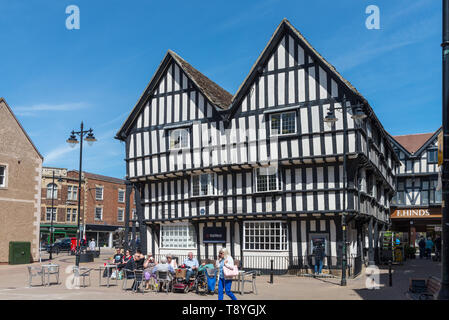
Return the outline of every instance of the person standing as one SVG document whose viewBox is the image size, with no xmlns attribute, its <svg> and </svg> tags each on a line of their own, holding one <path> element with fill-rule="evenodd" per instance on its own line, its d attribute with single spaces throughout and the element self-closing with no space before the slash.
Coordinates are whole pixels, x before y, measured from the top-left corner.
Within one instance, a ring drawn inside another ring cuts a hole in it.
<svg viewBox="0 0 449 320">
<path fill-rule="evenodd" d="M 237 300 L 237 299 L 231 290 L 232 283 L 232 279 L 227 279 L 224 274 L 224 267 L 233 270 L 235 267 L 233 258 L 229 254 L 228 250 L 226 248 L 222 248 L 219 252 L 218 258 L 216 262 L 216 267 L 219 271 L 218 295 L 218 300 L 223 300 L 223 291 L 233 300 Z"/>
<path fill-rule="evenodd" d="M 92 238 L 89 244 L 89 248 L 91 251 L 95 251 L 96 245 L 96 243 L 94 239 Z"/>
<path fill-rule="evenodd" d="M 322 272 L 323 265 L 323 261 L 325 253 L 324 247 L 322 243 L 323 242 L 317 242 L 315 246 L 314 247 L 313 251 L 315 258 L 315 267 L 314 265 L 315 271 L 315 275 L 320 275 Z"/>
<path fill-rule="evenodd" d="M 424 237 L 421 237 L 418 243 L 420 255 L 420 259 L 422 259 L 424 257 L 425 253 L 426 245 L 426 241 Z"/>
<path fill-rule="evenodd" d="M 426 248 L 425 246 L 426 254 L 426 258 L 429 259 L 431 258 L 431 254 L 433 246 L 434 245 L 430 237 L 428 237 L 426 243 Z"/>
<path fill-rule="evenodd" d="M 436 236 L 438 237 L 435 240 L 435 247 L 436 261 L 441 261 L 441 240 L 440 236 Z"/>
</svg>

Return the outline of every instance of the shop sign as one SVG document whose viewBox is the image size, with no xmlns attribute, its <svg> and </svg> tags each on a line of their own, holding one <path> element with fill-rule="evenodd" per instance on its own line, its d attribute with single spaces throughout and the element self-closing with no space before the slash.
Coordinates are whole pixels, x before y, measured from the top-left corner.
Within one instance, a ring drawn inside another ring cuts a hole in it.
<svg viewBox="0 0 449 320">
<path fill-rule="evenodd" d="M 226 227 L 207 227 L 203 228 L 203 242 L 206 243 L 226 243 Z"/>
<path fill-rule="evenodd" d="M 415 208 L 413 209 L 400 209 L 396 210 L 391 214 L 391 218 L 441 218 L 441 208 Z"/>
</svg>

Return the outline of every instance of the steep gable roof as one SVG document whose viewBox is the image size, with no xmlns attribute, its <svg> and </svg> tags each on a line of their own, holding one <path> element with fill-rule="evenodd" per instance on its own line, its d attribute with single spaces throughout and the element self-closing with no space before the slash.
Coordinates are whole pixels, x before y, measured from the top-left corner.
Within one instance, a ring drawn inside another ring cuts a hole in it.
<svg viewBox="0 0 449 320">
<path fill-rule="evenodd" d="M 231 103 L 232 95 L 200 72 L 174 52 L 172 50 L 168 50 L 152 78 L 146 88 L 122 126 L 116 134 L 116 138 L 121 140 L 125 137 L 122 136 L 140 113 L 143 108 L 147 98 L 156 87 L 159 81 L 172 61 L 175 61 L 181 69 L 197 88 L 209 101 L 213 105 L 220 110 L 226 110 Z"/>
<path fill-rule="evenodd" d="M 425 147 L 431 141 L 438 135 L 442 128 L 439 128 L 436 132 L 430 133 L 412 134 L 404 135 L 390 136 L 411 155 L 416 155 L 420 153 Z"/>
<path fill-rule="evenodd" d="M 233 97 L 231 94 L 211 80 L 196 69 L 174 52 L 170 50 L 168 51 L 178 63 L 183 70 L 200 89 L 211 102 L 223 109 L 227 109 L 230 105 Z"/>
<path fill-rule="evenodd" d="M 7 110 L 11 113 L 12 116 L 19 126 L 22 131 L 25 135 L 27 139 L 30 143 L 38 155 L 42 160 L 44 159 L 42 155 L 40 153 L 37 148 L 32 141 L 25 130 L 22 126 L 17 118 L 10 107 L 6 101 L 3 97 L 0 97 L 0 104 L 4 103 L 4 106 L 5 104 Z"/>
<path fill-rule="evenodd" d="M 366 110 L 365 111 L 368 117 L 372 118 L 386 138 L 387 143 L 386 144 L 392 153 L 392 157 L 399 163 L 399 159 L 394 151 L 392 146 L 388 138 L 389 135 L 375 114 L 369 103 L 363 95 L 347 80 L 337 71 L 335 67 L 326 60 L 307 40 L 285 17 L 278 26 L 260 55 L 259 56 L 235 94 L 232 100 L 232 104 L 229 108 L 228 120 L 230 120 L 237 109 L 240 102 L 244 97 L 245 93 L 257 76 L 260 71 L 260 68 L 268 59 L 275 46 L 279 40 L 286 32 L 290 32 L 299 39 L 299 41 L 303 43 L 305 48 L 323 64 L 323 68 L 327 68 L 331 73 L 359 99 L 362 104 L 366 106 Z"/>
</svg>

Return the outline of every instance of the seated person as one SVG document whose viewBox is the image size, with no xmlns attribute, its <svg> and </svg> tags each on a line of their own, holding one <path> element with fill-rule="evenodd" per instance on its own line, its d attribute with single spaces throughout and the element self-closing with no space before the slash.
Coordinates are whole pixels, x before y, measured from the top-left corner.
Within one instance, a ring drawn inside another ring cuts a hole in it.
<svg viewBox="0 0 449 320">
<path fill-rule="evenodd" d="M 135 262 L 135 266 L 137 270 L 143 270 L 144 268 L 143 266 L 145 261 L 145 257 L 142 253 L 141 250 L 137 249 L 135 254 L 134 254 L 133 258 Z"/>
<path fill-rule="evenodd" d="M 170 254 L 166 256 L 167 260 L 167 263 L 171 265 L 173 269 L 177 269 L 178 268 L 177 263 L 175 259 L 173 259 L 171 254 Z"/>
<path fill-rule="evenodd" d="M 121 263 L 117 265 L 117 266 L 119 270 L 123 268 L 131 270 L 134 270 L 135 268 L 135 262 L 132 255 L 131 256 L 130 250 L 126 250 L 125 255 L 123 258 Z"/>
<path fill-rule="evenodd" d="M 153 272 L 155 275 L 157 272 L 158 271 L 164 272 L 168 271 L 170 273 L 168 274 L 174 275 L 175 273 L 174 269 L 173 268 L 170 264 L 167 263 L 167 259 L 166 257 L 162 257 L 160 263 L 155 266 L 154 265 Z"/>
<path fill-rule="evenodd" d="M 121 263 L 124 256 L 120 248 L 118 248 L 117 247 L 116 252 L 112 258 L 112 264 L 119 264 Z"/>
<path fill-rule="evenodd" d="M 151 277 L 156 278 L 154 272 L 153 274 L 153 270 L 156 265 L 156 264 L 152 255 L 149 255 L 147 259 L 145 261 L 143 265 L 144 270 L 144 274 L 146 282 L 146 288 L 148 291 L 150 285 L 149 281 Z"/>
<path fill-rule="evenodd" d="M 197 270 L 199 266 L 198 260 L 195 258 L 193 258 L 193 253 L 191 252 L 188 253 L 188 258 L 185 259 L 183 263 L 183 264 L 186 268 L 186 282 L 188 282 L 191 276 L 194 275 Z"/>
</svg>

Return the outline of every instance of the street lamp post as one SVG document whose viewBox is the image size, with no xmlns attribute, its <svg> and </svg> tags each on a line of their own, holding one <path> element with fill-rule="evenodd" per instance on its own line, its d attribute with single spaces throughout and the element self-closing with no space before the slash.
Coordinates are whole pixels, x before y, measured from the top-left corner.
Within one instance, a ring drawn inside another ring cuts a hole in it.
<svg viewBox="0 0 449 320">
<path fill-rule="evenodd" d="M 80 136 L 80 153 L 79 168 L 78 191 L 78 204 L 77 235 L 76 258 L 76 266 L 79 267 L 80 259 L 80 244 L 81 240 L 80 221 L 81 191 L 82 169 L 82 160 L 83 138 L 86 133 L 88 135 L 84 139 L 89 143 L 87 144 L 92 145 L 96 140 L 93 134 L 93 130 L 91 129 L 84 131 L 83 121 L 81 123 L 81 128 L 79 132 L 72 131 L 70 136 L 67 142 L 74 148 L 78 142 L 76 135 Z"/>
<path fill-rule="evenodd" d="M 441 285 L 437 297 L 440 300 L 449 300 L 449 206 L 449 149 L 449 0 L 443 0 L 443 31 L 442 29 L 443 39 L 442 45 L 443 51 L 442 79 L 443 85 L 442 115 L 443 133 L 443 147 L 442 190 L 442 234 L 441 238 L 442 244 L 442 251 L 441 260 L 442 264 L 441 275 Z"/>
<path fill-rule="evenodd" d="M 361 120 L 366 118 L 366 114 L 363 112 L 362 105 L 346 106 L 346 97 L 344 94 L 341 107 L 335 107 L 331 110 L 330 108 L 324 120 L 324 121 L 331 125 L 335 123 L 338 120 L 335 115 L 334 110 L 342 109 L 343 115 L 343 196 L 342 229 L 342 267 L 341 286 L 346 286 L 347 284 L 346 278 L 347 268 L 347 225 L 346 214 L 347 216 L 346 207 L 347 171 L 347 158 L 348 148 L 347 135 L 348 131 L 346 118 L 347 120 L 346 110 L 351 109 L 355 110 L 351 116 L 355 120 Z"/>
<path fill-rule="evenodd" d="M 52 186 L 51 190 L 52 194 L 51 199 L 51 214 L 50 233 L 50 254 L 49 259 L 52 260 L 53 244 L 53 231 L 54 203 L 55 183 L 55 173 L 53 169 L 52 174 Z M 62 180 L 59 176 L 58 181 L 59 182 L 63 181 Z"/>
</svg>

